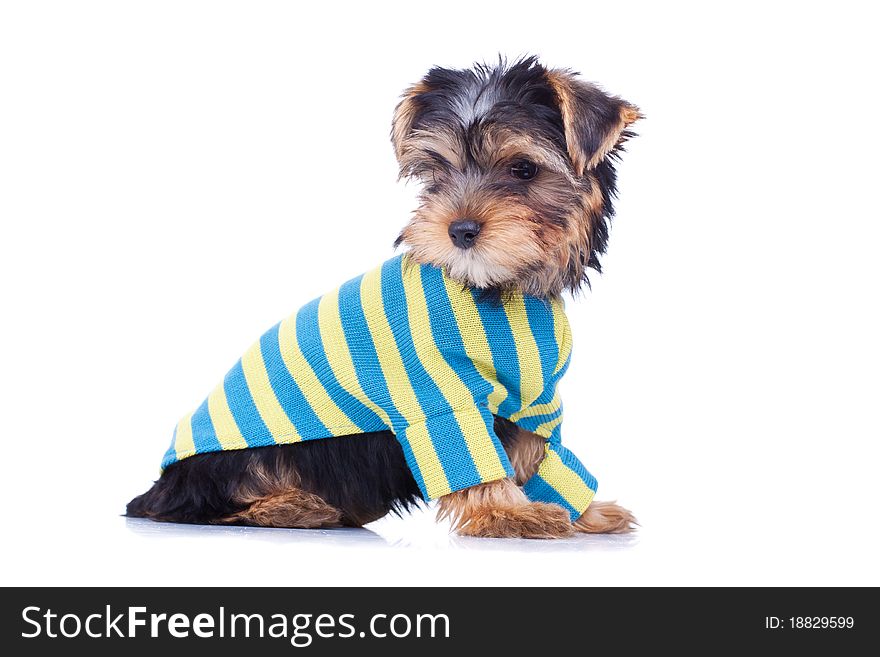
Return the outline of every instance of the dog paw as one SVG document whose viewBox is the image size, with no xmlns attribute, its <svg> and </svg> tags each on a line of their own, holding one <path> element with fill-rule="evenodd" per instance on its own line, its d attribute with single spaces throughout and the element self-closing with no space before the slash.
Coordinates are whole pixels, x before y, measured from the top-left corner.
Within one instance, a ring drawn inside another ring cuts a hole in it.
<svg viewBox="0 0 880 657">
<path fill-rule="evenodd" d="M 466 536 L 493 538 L 514 538 L 545 539 L 566 537 L 573 534 L 573 528 L 568 512 L 558 505 L 541 503 L 530 503 L 509 507 L 486 506 L 474 512 L 459 529 L 459 533 Z"/>
<path fill-rule="evenodd" d="M 631 512 L 613 502 L 593 502 L 587 509 L 582 516 L 573 523 L 574 530 L 584 533 L 625 533 L 633 531 L 638 523 Z"/>
</svg>

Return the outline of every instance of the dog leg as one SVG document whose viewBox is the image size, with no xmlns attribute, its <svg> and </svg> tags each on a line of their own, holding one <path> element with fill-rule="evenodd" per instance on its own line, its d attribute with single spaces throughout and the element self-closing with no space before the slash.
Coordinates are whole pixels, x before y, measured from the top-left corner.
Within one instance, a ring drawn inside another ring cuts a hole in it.
<svg viewBox="0 0 880 657">
<path fill-rule="evenodd" d="M 557 538 L 571 535 L 573 530 L 568 512 L 559 505 L 530 502 L 512 479 L 503 479 L 455 492 L 440 498 L 439 519 L 449 518 L 458 533 L 468 536 L 502 538 Z"/>
<path fill-rule="evenodd" d="M 290 462 L 283 460 L 281 452 L 275 452 L 275 458 L 266 463 L 256 459 L 252 459 L 233 496 L 241 510 L 222 518 L 222 523 L 282 528 L 309 528 L 338 527 L 342 525 L 342 511 L 325 501 L 320 495 L 302 488 L 300 475 Z"/>
<path fill-rule="evenodd" d="M 536 473 L 544 456 L 545 439 L 533 433 L 508 424 L 504 429 L 505 447 L 515 471 L 515 482 L 521 486 Z M 612 502 L 593 501 L 581 517 L 573 523 L 574 530 L 583 533 L 624 533 L 632 531 L 637 523 L 635 518 L 630 511 Z"/>
<path fill-rule="evenodd" d="M 324 501 L 320 496 L 297 489 L 284 491 L 254 498 L 245 509 L 222 519 L 223 524 L 241 524 L 265 527 L 288 528 L 314 528 L 337 527 L 342 525 L 342 512 Z"/>
<path fill-rule="evenodd" d="M 637 521 L 631 512 L 613 502 L 606 502 L 594 501 L 574 523 L 575 531 L 586 533 L 627 533 L 633 531 Z"/>
<path fill-rule="evenodd" d="M 520 486 L 526 483 L 538 470 L 539 466 L 545 455 L 545 439 L 531 432 L 517 427 L 511 423 L 507 423 L 504 432 L 504 440 L 505 450 L 515 471 L 515 482 Z"/>
</svg>

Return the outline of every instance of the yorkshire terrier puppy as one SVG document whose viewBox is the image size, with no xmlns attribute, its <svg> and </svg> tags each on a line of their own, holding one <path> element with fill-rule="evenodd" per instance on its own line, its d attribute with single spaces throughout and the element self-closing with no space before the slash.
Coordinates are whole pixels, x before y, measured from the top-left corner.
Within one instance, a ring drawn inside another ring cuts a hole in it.
<svg viewBox="0 0 880 657">
<path fill-rule="evenodd" d="M 419 207 L 396 241 L 406 253 L 312 302 L 262 335 L 198 409 L 179 422 L 157 483 L 128 504 L 126 515 L 175 522 L 306 528 L 360 526 L 425 499 L 439 499 L 439 516 L 449 518 L 458 532 L 472 536 L 542 538 L 629 531 L 635 521 L 629 511 L 615 504 L 592 501 L 597 481 L 561 442 L 562 407 L 556 387 L 568 365 L 572 339 L 559 295 L 587 284 L 587 269 L 600 270 L 599 256 L 605 252 L 616 189 L 614 166 L 640 110 L 563 70 L 549 70 L 530 57 L 513 63 L 459 70 L 436 68 L 405 92 L 393 118 L 392 140 L 402 175 L 422 182 Z"/>
</svg>

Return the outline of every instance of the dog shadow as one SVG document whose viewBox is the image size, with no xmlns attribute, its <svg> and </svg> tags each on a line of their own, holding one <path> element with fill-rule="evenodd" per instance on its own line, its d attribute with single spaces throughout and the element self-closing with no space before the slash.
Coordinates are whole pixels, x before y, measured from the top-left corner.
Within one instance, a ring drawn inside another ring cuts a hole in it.
<svg viewBox="0 0 880 657">
<path fill-rule="evenodd" d="M 236 526 L 197 525 L 157 522 L 140 518 L 124 518 L 127 530 L 147 540 L 177 538 L 211 538 L 224 537 L 273 543 L 278 545 L 303 544 L 330 547 L 385 547 L 393 549 L 449 549 L 475 551 L 561 553 L 607 551 L 631 548 L 638 543 L 638 533 L 610 535 L 577 535 L 570 538 L 547 540 L 507 539 L 489 539 L 458 536 L 438 526 L 435 531 L 411 534 L 391 531 L 379 523 L 372 527 L 359 528 L 309 529 L 291 529 Z"/>
<path fill-rule="evenodd" d="M 368 529 L 359 528 L 309 529 L 293 529 L 240 526 L 202 525 L 158 522 L 142 518 L 125 518 L 126 528 L 133 533 L 147 539 L 218 537 L 224 536 L 237 539 L 257 540 L 279 544 L 297 543 L 301 544 L 340 545 L 361 545 L 368 543 L 375 545 L 387 545 L 387 541 Z"/>
<path fill-rule="evenodd" d="M 544 540 L 538 539 L 491 539 L 455 536 L 451 536 L 451 542 L 457 549 L 481 551 L 551 553 L 595 552 L 606 551 L 613 551 L 632 548 L 639 543 L 638 535 L 634 533 L 628 534 L 600 535 L 578 535 L 569 538 Z"/>
</svg>

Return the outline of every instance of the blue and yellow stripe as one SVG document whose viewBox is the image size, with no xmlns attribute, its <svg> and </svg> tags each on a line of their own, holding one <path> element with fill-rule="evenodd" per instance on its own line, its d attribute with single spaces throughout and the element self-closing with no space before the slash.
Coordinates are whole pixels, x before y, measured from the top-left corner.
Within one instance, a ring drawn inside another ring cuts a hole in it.
<svg viewBox="0 0 880 657">
<path fill-rule="evenodd" d="M 522 487 L 529 499 L 557 504 L 567 509 L 573 521 L 580 517 L 592 501 L 597 489 L 597 481 L 583 466 L 573 453 L 557 443 L 549 442 L 545 445 L 545 456 L 539 467 L 538 472 Z"/>
<path fill-rule="evenodd" d="M 409 466 L 425 498 L 433 498 L 480 483 L 512 475 L 512 467 L 493 429 L 494 413 L 548 439 L 547 457 L 525 490 L 536 499 L 551 499 L 571 510 L 581 508 L 596 482 L 558 442 L 563 410 L 556 386 L 570 357 L 570 331 L 560 299 L 547 301 L 516 293 L 506 294 L 502 304 L 487 300 L 446 277 L 441 270 L 396 258 L 311 302 L 266 332 L 244 355 L 195 412 L 179 421 L 162 467 L 198 453 L 272 445 L 391 429 L 399 439 Z"/>
</svg>

